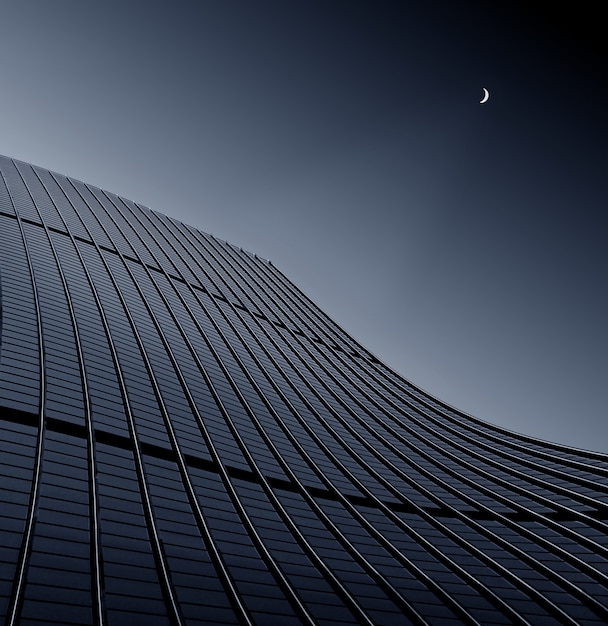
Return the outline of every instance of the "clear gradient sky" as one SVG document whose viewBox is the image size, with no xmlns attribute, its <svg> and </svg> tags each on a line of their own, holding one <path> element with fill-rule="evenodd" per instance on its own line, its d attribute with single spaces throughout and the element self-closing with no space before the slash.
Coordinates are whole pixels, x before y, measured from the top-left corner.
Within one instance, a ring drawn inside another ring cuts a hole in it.
<svg viewBox="0 0 608 626">
<path fill-rule="evenodd" d="M 0 152 L 114 191 L 270 259 L 324 310 L 384 362 L 435 396 L 484 420 L 549 440 L 608 453 L 608 227 L 608 81 L 602 14 L 593 2 L 577 2 L 569 13 L 552 2 L 266 0 L 136 1 L 27 0 L 2 3 L 0 22 Z M 488 104 L 479 105 L 483 86 L 491 92 Z"/>
</svg>

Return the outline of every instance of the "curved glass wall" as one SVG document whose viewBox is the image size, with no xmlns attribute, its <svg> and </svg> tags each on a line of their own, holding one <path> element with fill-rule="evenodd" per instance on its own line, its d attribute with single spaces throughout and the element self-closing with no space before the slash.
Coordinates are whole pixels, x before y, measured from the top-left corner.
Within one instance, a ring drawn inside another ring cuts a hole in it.
<svg viewBox="0 0 608 626">
<path fill-rule="evenodd" d="M 168 217 L 90 185 L 2 156 L 0 165 L 0 621 L 7 624 L 260 624 L 605 624 L 608 618 L 608 456 L 531 439 L 471 418 L 429 396 L 382 364 L 315 306 L 271 263 Z"/>
</svg>

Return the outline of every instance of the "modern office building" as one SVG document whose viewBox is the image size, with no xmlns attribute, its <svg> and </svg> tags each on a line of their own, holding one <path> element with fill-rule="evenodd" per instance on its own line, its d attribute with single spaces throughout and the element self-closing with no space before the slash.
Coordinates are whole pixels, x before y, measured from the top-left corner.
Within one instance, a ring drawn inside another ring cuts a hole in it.
<svg viewBox="0 0 608 626">
<path fill-rule="evenodd" d="M 0 622 L 8 626 L 52 624 L 134 625 L 305 624 L 313 625 L 604 624 L 608 621 L 608 455 L 575 450 L 514 434 L 461 413 L 425 393 L 379 362 L 314 305 L 272 263 L 114 194 L 21 162 L 0 158 Z"/>
</svg>

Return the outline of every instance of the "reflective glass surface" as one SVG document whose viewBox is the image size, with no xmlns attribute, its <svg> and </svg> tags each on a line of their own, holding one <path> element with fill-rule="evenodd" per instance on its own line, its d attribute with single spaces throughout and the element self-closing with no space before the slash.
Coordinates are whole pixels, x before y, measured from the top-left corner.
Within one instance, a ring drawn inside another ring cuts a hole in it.
<svg viewBox="0 0 608 626">
<path fill-rule="evenodd" d="M 384 366 L 323 313 L 268 261 L 109 192 L 28 164 L 0 156 L 0 623 L 10 624 L 258 624 L 577 624 L 605 624 L 608 620 L 608 457 L 533 440 L 480 422 L 444 405 Z"/>
</svg>

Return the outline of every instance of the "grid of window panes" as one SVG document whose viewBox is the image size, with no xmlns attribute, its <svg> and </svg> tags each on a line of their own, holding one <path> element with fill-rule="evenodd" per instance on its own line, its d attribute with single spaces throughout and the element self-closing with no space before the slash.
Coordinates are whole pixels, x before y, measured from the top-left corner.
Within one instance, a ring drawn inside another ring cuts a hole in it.
<svg viewBox="0 0 608 626">
<path fill-rule="evenodd" d="M 608 457 L 533 440 L 466 416 L 429 396 L 383 365 L 316 307 L 268 261 L 116 195 L 28 164 L 0 157 L 0 623 L 16 624 L 257 624 L 605 624 L 608 620 Z"/>
</svg>

